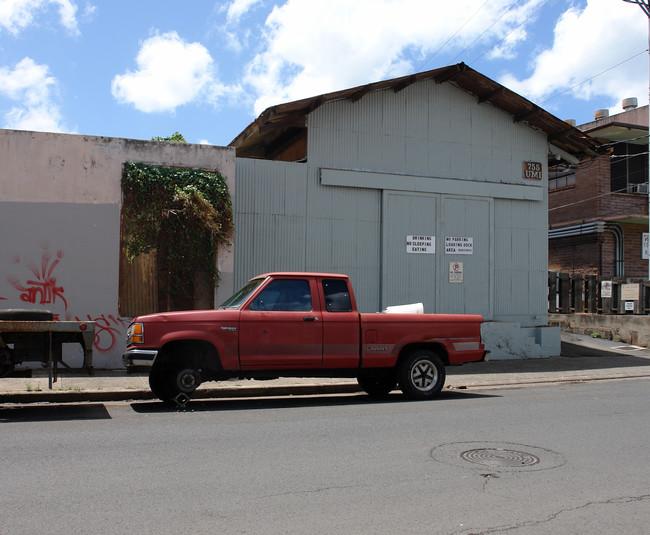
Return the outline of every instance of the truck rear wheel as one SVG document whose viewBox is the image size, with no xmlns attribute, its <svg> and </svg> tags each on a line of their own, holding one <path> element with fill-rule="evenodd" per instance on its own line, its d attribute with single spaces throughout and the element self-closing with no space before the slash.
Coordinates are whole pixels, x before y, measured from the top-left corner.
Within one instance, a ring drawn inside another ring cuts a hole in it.
<svg viewBox="0 0 650 535">
<path fill-rule="evenodd" d="M 434 398 L 441 390 L 445 382 L 446 374 L 444 365 L 440 359 L 433 351 L 427 350 L 417 350 L 405 358 L 398 367 L 398 381 L 401 389 L 406 396 L 415 400 L 426 400 Z"/>
</svg>

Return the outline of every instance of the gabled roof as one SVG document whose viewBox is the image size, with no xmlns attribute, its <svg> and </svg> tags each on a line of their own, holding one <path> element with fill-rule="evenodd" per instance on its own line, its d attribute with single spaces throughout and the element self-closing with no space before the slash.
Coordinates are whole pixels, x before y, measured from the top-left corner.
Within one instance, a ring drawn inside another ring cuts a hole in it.
<svg viewBox="0 0 650 535">
<path fill-rule="evenodd" d="M 269 107 L 231 142 L 230 146 L 237 147 L 237 157 L 271 158 L 296 140 L 306 136 L 306 117 L 317 108 L 328 102 L 346 99 L 356 101 L 371 92 L 391 89 L 398 92 L 419 81 L 433 80 L 437 83 L 449 82 L 475 96 L 479 103 L 488 103 L 512 116 L 514 123 L 523 122 L 547 135 L 549 143 L 580 159 L 594 156 L 598 143 L 576 128 L 502 85 L 472 69 L 463 63 L 325 94 Z"/>
</svg>

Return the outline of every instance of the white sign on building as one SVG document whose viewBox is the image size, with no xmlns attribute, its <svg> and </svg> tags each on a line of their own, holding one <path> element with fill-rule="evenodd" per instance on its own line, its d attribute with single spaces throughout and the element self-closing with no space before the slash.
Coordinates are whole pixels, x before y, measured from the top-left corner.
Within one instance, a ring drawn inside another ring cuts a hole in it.
<svg viewBox="0 0 650 535">
<path fill-rule="evenodd" d="M 463 283 L 463 262 L 450 262 L 449 271 L 449 283 Z"/>
<path fill-rule="evenodd" d="M 445 254 L 452 254 L 473 255 L 473 237 L 451 237 L 447 236 L 445 239 Z"/>
<path fill-rule="evenodd" d="M 435 236 L 425 235 L 406 235 L 406 252 L 410 254 L 435 254 Z"/>
<path fill-rule="evenodd" d="M 604 298 L 612 298 L 612 281 L 602 281 L 601 284 L 601 297 Z"/>
<path fill-rule="evenodd" d="M 642 259 L 650 259 L 650 233 L 642 233 Z"/>
</svg>

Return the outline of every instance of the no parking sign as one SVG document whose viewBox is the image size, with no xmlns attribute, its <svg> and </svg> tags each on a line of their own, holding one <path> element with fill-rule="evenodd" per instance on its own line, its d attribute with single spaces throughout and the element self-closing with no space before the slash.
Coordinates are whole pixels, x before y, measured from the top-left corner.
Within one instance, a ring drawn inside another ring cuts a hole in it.
<svg viewBox="0 0 650 535">
<path fill-rule="evenodd" d="M 449 277 L 449 283 L 463 283 L 463 262 L 450 262 Z"/>
</svg>

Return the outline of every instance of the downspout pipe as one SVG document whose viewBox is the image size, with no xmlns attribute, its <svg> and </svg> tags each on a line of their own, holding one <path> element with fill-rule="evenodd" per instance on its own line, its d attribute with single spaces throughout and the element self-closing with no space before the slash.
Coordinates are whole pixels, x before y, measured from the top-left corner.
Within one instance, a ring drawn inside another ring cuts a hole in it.
<svg viewBox="0 0 650 535">
<path fill-rule="evenodd" d="M 624 233 L 621 225 L 615 222 L 596 221 L 592 222 L 551 229 L 548 232 L 548 238 L 551 239 L 567 237 L 572 237 L 591 234 L 599 234 L 605 232 L 610 232 L 614 236 L 615 244 L 615 277 L 624 277 Z"/>
</svg>

